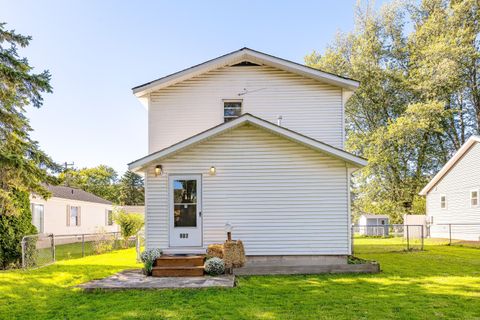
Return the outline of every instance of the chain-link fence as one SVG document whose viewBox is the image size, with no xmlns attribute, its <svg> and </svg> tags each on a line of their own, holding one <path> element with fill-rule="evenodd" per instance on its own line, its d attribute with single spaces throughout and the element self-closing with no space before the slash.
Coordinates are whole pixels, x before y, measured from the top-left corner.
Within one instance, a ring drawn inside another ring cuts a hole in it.
<svg viewBox="0 0 480 320">
<path fill-rule="evenodd" d="M 476 247 L 480 247 L 480 223 L 439 223 L 437 224 L 427 224 L 427 235 L 429 238 L 436 239 L 439 243 L 443 240 L 446 244 L 453 245 L 463 245 Z"/>
<path fill-rule="evenodd" d="M 130 248 L 137 248 L 137 257 L 142 246 L 141 241 L 142 237 L 133 236 L 127 239 L 122 238 L 119 232 L 111 233 L 80 234 L 68 235 L 56 235 L 52 234 L 44 235 L 30 235 L 23 237 L 21 245 L 22 247 L 22 268 L 40 267 L 61 260 L 80 258 L 82 257 L 110 252 L 116 250 Z"/>
<path fill-rule="evenodd" d="M 362 252 L 390 252 L 397 251 L 424 250 L 424 245 L 425 231 L 424 226 L 420 225 L 386 224 L 384 225 L 354 225 L 352 228 L 352 248 L 357 248 L 361 247 Z"/>
</svg>

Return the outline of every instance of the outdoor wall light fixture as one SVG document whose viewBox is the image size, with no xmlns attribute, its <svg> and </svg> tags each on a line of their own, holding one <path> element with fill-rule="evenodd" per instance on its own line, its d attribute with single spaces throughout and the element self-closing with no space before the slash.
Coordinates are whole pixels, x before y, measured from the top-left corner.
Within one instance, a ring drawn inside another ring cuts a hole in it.
<svg viewBox="0 0 480 320">
<path fill-rule="evenodd" d="M 216 173 L 216 167 L 212 166 L 213 167 L 210 167 L 209 171 L 210 175 L 215 175 Z"/>
<path fill-rule="evenodd" d="M 156 166 L 155 167 L 155 176 L 158 176 L 162 174 L 163 170 L 162 165 L 158 165 Z"/>
</svg>

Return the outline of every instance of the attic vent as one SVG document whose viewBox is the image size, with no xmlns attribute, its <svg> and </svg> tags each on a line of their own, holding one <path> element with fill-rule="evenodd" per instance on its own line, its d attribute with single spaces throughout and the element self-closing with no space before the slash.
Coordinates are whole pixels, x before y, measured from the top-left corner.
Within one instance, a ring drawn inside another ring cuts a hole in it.
<svg viewBox="0 0 480 320">
<path fill-rule="evenodd" d="M 245 61 L 232 65 L 232 67 L 236 67 L 249 66 L 259 66 L 259 65 L 248 61 Z"/>
</svg>

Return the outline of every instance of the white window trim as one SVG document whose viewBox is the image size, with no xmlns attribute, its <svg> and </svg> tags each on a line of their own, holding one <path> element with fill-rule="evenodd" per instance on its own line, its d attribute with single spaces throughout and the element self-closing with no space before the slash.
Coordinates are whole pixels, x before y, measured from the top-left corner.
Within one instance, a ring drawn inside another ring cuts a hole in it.
<svg viewBox="0 0 480 320">
<path fill-rule="evenodd" d="M 36 206 L 42 206 L 43 208 L 43 215 L 41 225 L 41 230 L 37 230 L 40 234 L 40 232 L 44 232 L 45 228 L 45 206 L 44 204 L 31 202 L 31 207 L 32 221 L 33 223 L 33 207 Z"/>
<path fill-rule="evenodd" d="M 113 210 L 111 209 L 107 209 L 107 213 L 106 226 L 109 227 L 114 225 L 113 216 Z M 111 213 L 111 224 L 108 222 L 110 222 L 110 218 L 109 216 Z"/>
<path fill-rule="evenodd" d="M 448 203 L 447 196 L 445 194 L 441 194 L 440 197 L 440 209 L 445 210 L 448 208 Z M 446 198 L 445 199 L 445 207 L 442 207 L 442 197 Z"/>
<path fill-rule="evenodd" d="M 79 222 L 80 217 L 80 213 L 81 207 L 80 205 L 70 205 L 69 212 L 69 216 L 70 222 L 69 227 L 80 227 L 81 225 L 81 221 Z M 75 225 L 72 225 L 72 213 L 71 209 L 74 207 L 77 208 L 77 212 L 76 223 Z"/>
<path fill-rule="evenodd" d="M 469 195 L 469 200 L 470 206 L 471 208 L 475 208 L 479 207 L 480 201 L 480 193 L 479 189 L 471 189 Z M 472 204 L 473 197 L 472 196 L 473 192 L 476 192 L 477 194 L 477 204 L 475 205 Z"/>
<path fill-rule="evenodd" d="M 243 114 L 244 110 L 244 106 L 243 99 L 222 99 L 222 111 L 223 119 L 224 123 L 226 118 L 227 118 L 231 120 L 238 118 Z M 225 111 L 225 103 L 239 103 L 241 104 L 240 109 L 240 114 L 239 116 L 235 116 L 225 117 L 224 113 Z"/>
</svg>

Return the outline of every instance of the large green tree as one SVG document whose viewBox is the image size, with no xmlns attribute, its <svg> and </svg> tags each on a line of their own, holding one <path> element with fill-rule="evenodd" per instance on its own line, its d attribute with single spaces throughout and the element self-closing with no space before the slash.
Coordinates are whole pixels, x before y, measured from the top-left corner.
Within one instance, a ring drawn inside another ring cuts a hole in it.
<svg viewBox="0 0 480 320">
<path fill-rule="evenodd" d="M 12 30 L 7 30 L 5 23 L 0 23 L 0 267 L 4 268 L 13 265 L 18 264 L 21 256 L 21 241 L 24 235 L 36 233 L 35 227 L 32 225 L 29 198 L 29 193 L 35 193 L 45 198 L 49 196 L 49 192 L 44 188 L 44 183 L 55 183 L 56 179 L 53 175 L 59 168 L 39 147 L 38 143 L 30 138 L 31 127 L 25 114 L 27 105 L 38 108 L 43 104 L 42 93 L 51 92 L 50 75 L 47 70 L 40 73 L 34 73 L 26 58 L 21 58 L 17 50 L 28 45 L 32 38 L 21 35 Z"/>
<path fill-rule="evenodd" d="M 64 184 L 73 187 L 79 188 L 96 195 L 100 197 L 118 204 L 119 189 L 118 186 L 118 173 L 112 168 L 105 165 L 101 165 L 92 168 L 72 169 L 66 170 L 59 175 L 60 181 Z"/>
<path fill-rule="evenodd" d="M 42 93 L 51 92 L 49 71 L 34 73 L 26 58 L 20 58 L 17 49 L 28 45 L 31 39 L 30 37 L 21 35 L 12 30 L 6 30 L 6 23 L 0 23 L 0 214 L 18 214 L 22 212 L 15 204 L 15 192 L 32 192 L 47 198 L 49 194 L 42 183 L 56 183 L 55 178 L 50 174 L 54 171 L 58 170 L 58 166 L 40 149 L 37 142 L 32 140 L 29 134 L 32 129 L 25 114 L 27 105 L 40 108 L 43 102 Z"/>
<path fill-rule="evenodd" d="M 143 178 L 139 175 L 131 171 L 126 171 L 120 180 L 119 187 L 119 204 L 124 205 L 144 205 L 144 182 Z"/>
<path fill-rule="evenodd" d="M 314 52 L 306 57 L 306 63 L 311 66 L 359 80 L 362 84 L 346 105 L 347 133 L 347 149 L 369 159 L 369 165 L 356 176 L 355 183 L 354 209 L 356 213 L 365 212 L 389 214 L 397 222 L 404 213 L 422 213 L 424 209 L 424 200 L 416 195 L 428 180 L 448 159 L 472 133 L 478 132 L 480 123 L 478 115 L 479 105 L 478 69 L 479 55 L 478 45 L 479 17 L 478 3 L 474 0 L 455 1 L 435 0 L 425 0 L 420 3 L 402 2 L 392 2 L 376 12 L 371 4 L 357 8 L 354 32 L 338 34 L 333 44 L 328 47 L 324 54 Z"/>
</svg>

